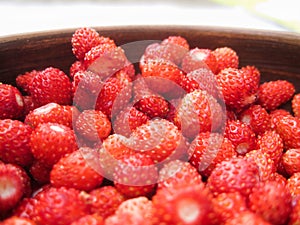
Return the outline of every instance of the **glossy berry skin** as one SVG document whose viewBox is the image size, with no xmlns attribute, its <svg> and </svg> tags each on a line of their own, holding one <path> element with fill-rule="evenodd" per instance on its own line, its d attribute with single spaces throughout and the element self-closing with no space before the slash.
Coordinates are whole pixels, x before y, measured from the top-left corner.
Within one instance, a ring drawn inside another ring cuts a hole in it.
<svg viewBox="0 0 300 225">
<path fill-rule="evenodd" d="M 0 119 L 15 119 L 19 118 L 22 114 L 24 107 L 24 101 L 22 95 L 19 90 L 15 87 L 11 85 L 7 84 L 4 84 L 0 83 Z"/>
<path fill-rule="evenodd" d="M 69 69 L 69 75 L 71 79 L 73 79 L 75 74 L 78 72 L 84 72 L 86 70 L 85 66 L 82 61 L 77 60 L 75 61 L 71 64 L 71 65 Z"/>
<path fill-rule="evenodd" d="M 103 179 L 102 175 L 95 171 L 89 164 L 87 159 L 85 159 L 80 150 L 67 154 L 67 155 L 61 158 L 53 167 L 50 174 L 50 180 L 51 184 L 55 187 L 61 187 L 74 188 L 79 190 L 90 191 L 102 184 Z"/>
<path fill-rule="evenodd" d="M 19 74 L 16 78 L 16 84 L 18 88 L 27 94 L 29 94 L 29 87 L 31 83 L 33 78 L 36 74 L 40 72 L 41 71 L 36 70 L 32 70 L 32 71 L 25 72 L 24 74 Z"/>
<path fill-rule="evenodd" d="M 30 126 L 25 124 L 21 121 L 8 119 L 3 119 L 5 120 L 0 120 L 0 136 L 1 134 L 0 143 L 0 160 L 6 163 L 10 163 L 17 164 L 21 166 L 30 166 L 33 161 L 33 155 L 31 151 L 30 141 L 30 137 L 33 130 Z"/>
<path fill-rule="evenodd" d="M 67 127 L 66 126 L 54 123 L 43 123 L 38 125 L 36 129 L 32 132 L 30 142 L 31 147 L 34 157 L 42 162 L 49 167 L 53 166 L 58 160 L 66 154 L 77 150 L 77 143 L 76 143 L 74 131 Z"/>
<path fill-rule="evenodd" d="M 275 80 L 277 81 L 272 81 L 266 82 L 262 84 L 259 86 L 258 103 L 268 110 L 273 110 L 277 108 L 281 105 L 285 103 L 292 98 L 292 97 L 295 92 L 295 88 L 293 84 L 285 80 Z"/>
<path fill-rule="evenodd" d="M 282 116 L 289 116 L 292 114 L 287 110 L 283 109 L 279 108 L 280 109 L 277 109 L 270 111 L 269 116 L 270 114 L 270 126 L 271 130 L 276 130 L 276 125 L 278 121 L 279 120 L 280 120 Z"/>
<path fill-rule="evenodd" d="M 41 106 L 53 102 L 63 105 L 70 105 L 72 101 L 71 81 L 67 75 L 61 70 L 53 67 L 49 67 L 36 74 L 32 79 L 32 81 L 29 86 L 29 91 L 34 103 L 38 106 Z"/>
<path fill-rule="evenodd" d="M 29 219 L 19 217 L 15 216 L 13 216 L 1 222 L 1 225 L 35 225 L 37 224 L 33 221 Z"/>
<path fill-rule="evenodd" d="M 29 169 L 30 174 L 34 181 L 42 185 L 42 184 L 46 184 L 50 183 L 50 173 L 52 168 L 51 167 L 46 165 L 42 162 L 37 160 L 34 160 L 34 161 Z"/>
<path fill-rule="evenodd" d="M 77 220 L 71 223 L 71 225 L 104 225 L 104 219 L 102 217 L 95 214 L 90 214 L 92 215 L 88 215 L 84 216 Z"/>
<path fill-rule="evenodd" d="M 260 216 L 256 214 L 249 210 L 245 210 L 237 215 L 233 218 L 226 221 L 225 225 L 242 225 L 240 224 L 249 225 L 270 225 L 272 224 L 266 221 Z"/>
<path fill-rule="evenodd" d="M 290 215 L 290 219 L 288 225 L 295 225 L 299 224 L 300 220 L 300 201 L 298 198 L 295 202 L 294 207 L 293 205 L 293 209 Z"/>
<path fill-rule="evenodd" d="M 254 162 L 242 157 L 237 157 L 235 158 L 227 159 L 218 164 L 209 177 L 207 184 L 211 191 L 215 194 L 219 194 L 225 192 L 240 192 L 244 196 L 248 196 L 251 192 L 252 188 L 259 182 L 259 178 L 257 165 Z"/>
<path fill-rule="evenodd" d="M 212 52 L 217 60 L 218 66 L 218 71 L 220 71 L 226 68 L 238 68 L 239 64 L 239 59 L 238 55 L 236 51 L 229 47 L 221 47 L 214 49 Z"/>
<path fill-rule="evenodd" d="M 300 172 L 300 150 L 299 148 L 297 149 L 289 149 L 285 152 L 284 153 L 282 157 L 282 163 L 284 167 L 286 172 L 290 175 L 292 175 L 295 173 Z"/>
<path fill-rule="evenodd" d="M 295 172 L 297 173 L 293 173 L 293 175 L 288 178 L 287 181 L 286 186 L 291 194 L 291 197 L 292 195 L 293 199 L 297 199 L 300 197 L 300 172 Z"/>
<path fill-rule="evenodd" d="M 292 103 L 292 110 L 294 114 L 295 117 L 300 117 L 300 94 L 296 94 L 293 96 Z"/>
<path fill-rule="evenodd" d="M 259 183 L 253 188 L 252 192 L 249 196 L 249 208 L 254 212 L 259 215 L 264 219 L 272 224 L 277 225 L 283 224 L 287 221 L 292 209 L 291 200 L 291 196 L 287 188 L 282 184 L 275 181 L 268 181 Z"/>
</svg>

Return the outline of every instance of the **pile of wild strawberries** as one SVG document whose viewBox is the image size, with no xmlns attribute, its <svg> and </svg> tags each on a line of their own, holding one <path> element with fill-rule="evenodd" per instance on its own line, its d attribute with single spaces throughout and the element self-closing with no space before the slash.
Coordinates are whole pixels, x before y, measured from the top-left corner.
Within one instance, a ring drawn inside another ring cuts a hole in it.
<svg viewBox="0 0 300 225">
<path fill-rule="evenodd" d="M 158 43 L 149 44 L 138 62 L 130 62 L 123 48 L 110 38 L 101 36 L 95 29 L 84 27 L 76 30 L 71 39 L 73 53 L 76 58 L 68 74 L 52 65 L 42 70 L 25 71 L 16 78 L 17 87 L 1 82 L 0 87 L 0 225 L 7 225 L 125 225 L 211 225 L 268 225 L 300 224 L 300 94 L 296 94 L 294 85 L 286 80 L 278 80 L 260 83 L 260 70 L 252 65 L 240 67 L 238 53 L 226 46 L 214 49 L 192 48 L 183 36 L 170 36 Z M 281 107 L 290 100 L 292 107 L 291 113 Z"/>
</svg>

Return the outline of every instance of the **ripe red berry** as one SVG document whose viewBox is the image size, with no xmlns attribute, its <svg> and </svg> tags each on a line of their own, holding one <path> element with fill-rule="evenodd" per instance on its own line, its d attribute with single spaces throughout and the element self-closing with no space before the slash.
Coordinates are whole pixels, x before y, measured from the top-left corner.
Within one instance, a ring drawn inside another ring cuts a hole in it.
<svg viewBox="0 0 300 225">
<path fill-rule="evenodd" d="M 238 68 L 239 64 L 239 59 L 238 55 L 236 51 L 229 47 L 221 47 L 214 49 L 212 52 L 215 56 L 217 60 L 218 66 L 218 71 L 220 71 L 226 68 Z"/>
<path fill-rule="evenodd" d="M 297 149 L 288 149 L 282 156 L 282 163 L 284 167 L 286 172 L 290 175 L 292 175 L 295 173 L 300 172 L 300 150 L 299 148 Z"/>
<path fill-rule="evenodd" d="M 33 221 L 29 219 L 19 217 L 15 216 L 13 216 L 1 222 L 1 225 L 17 225 L 15 224 L 20 225 L 35 225 L 37 224 Z"/>
<path fill-rule="evenodd" d="M 31 83 L 33 78 L 36 74 L 40 72 L 41 71 L 33 70 L 32 71 L 26 72 L 23 74 L 19 74 L 16 78 L 16 84 L 18 88 L 19 88 L 27 94 L 29 94 L 29 87 Z"/>
<path fill-rule="evenodd" d="M 94 214 L 90 214 L 92 215 L 88 215 L 84 216 L 77 220 L 71 223 L 70 225 L 104 225 L 104 220 L 101 216 Z"/>
<path fill-rule="evenodd" d="M 292 110 L 294 114 L 295 117 L 300 117 L 300 94 L 297 94 L 293 96 L 292 103 Z"/>
<path fill-rule="evenodd" d="M 297 173 L 293 173 L 293 175 L 288 178 L 287 181 L 286 186 L 290 193 L 294 200 L 295 199 L 296 199 L 300 197 L 300 172 L 295 172 Z"/>
<path fill-rule="evenodd" d="M 73 62 L 69 69 L 69 74 L 70 78 L 72 78 L 73 79 L 75 74 L 78 72 L 84 72 L 86 70 L 85 66 L 82 61 L 77 60 Z"/>
<path fill-rule="evenodd" d="M 238 214 L 233 218 L 226 221 L 225 225 L 239 225 L 243 224 L 252 225 L 270 225 L 272 224 L 266 221 L 260 216 L 249 210 L 246 210 Z"/>
</svg>

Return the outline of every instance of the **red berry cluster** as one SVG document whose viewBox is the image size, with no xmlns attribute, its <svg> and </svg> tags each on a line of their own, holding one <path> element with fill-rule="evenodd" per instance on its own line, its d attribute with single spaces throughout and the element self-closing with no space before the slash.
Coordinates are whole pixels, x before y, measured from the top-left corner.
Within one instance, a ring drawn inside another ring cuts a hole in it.
<svg viewBox="0 0 300 225">
<path fill-rule="evenodd" d="M 166 37 L 162 42 L 147 45 L 138 62 L 130 62 L 123 48 L 110 38 L 102 36 L 94 29 L 85 27 L 76 30 L 71 39 L 72 51 L 76 59 L 67 73 L 51 65 L 43 70 L 28 71 L 16 77 L 17 87 L 0 83 L 0 225 L 20 224 L 33 225 L 113 225 L 126 224 L 161 225 L 165 224 L 176 225 L 238 225 L 242 224 L 265 225 L 300 225 L 300 94 L 295 94 L 295 85 L 285 80 L 277 80 L 261 83 L 259 69 L 252 65 L 240 67 L 238 53 L 228 46 L 211 49 L 196 47 L 191 48 L 187 40 L 180 36 Z M 289 101 L 292 107 L 290 112 L 280 107 Z"/>
</svg>

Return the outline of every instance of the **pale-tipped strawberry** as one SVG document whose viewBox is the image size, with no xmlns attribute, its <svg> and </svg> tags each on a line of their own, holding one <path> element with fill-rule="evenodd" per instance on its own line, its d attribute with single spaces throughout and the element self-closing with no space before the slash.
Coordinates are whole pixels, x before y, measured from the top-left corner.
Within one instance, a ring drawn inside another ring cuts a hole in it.
<svg viewBox="0 0 300 225">
<path fill-rule="evenodd" d="M 255 134 L 249 126 L 238 120 L 234 121 L 227 121 L 227 123 L 225 129 L 224 137 L 228 138 L 233 144 L 238 154 L 243 155 L 252 150 L 256 149 L 257 145 L 256 144 L 256 138 Z"/>
<path fill-rule="evenodd" d="M 63 105 L 70 105 L 72 102 L 72 87 L 71 82 L 68 76 L 61 70 L 57 68 L 52 67 L 48 67 L 37 74 L 32 78 L 32 81 L 29 86 L 29 91 L 34 103 L 38 106 L 41 106 L 53 102 Z"/>
<path fill-rule="evenodd" d="M 300 172 L 300 148 L 295 149 L 295 148 L 293 149 L 289 149 L 285 152 L 283 153 L 282 158 L 282 162 L 286 172 L 290 175 L 292 175 L 295 173 Z"/>
<path fill-rule="evenodd" d="M 273 110 L 277 108 L 291 99 L 295 92 L 295 87 L 291 82 L 284 80 L 276 80 L 274 81 L 269 81 L 264 83 L 259 86 L 258 96 L 257 103 L 261 105 L 268 110 Z"/>
<path fill-rule="evenodd" d="M 100 215 L 101 217 L 106 218 L 114 214 L 116 210 L 119 206 L 121 203 L 125 201 L 125 197 L 113 186 L 102 186 L 104 187 L 97 188 L 92 190 L 89 194 L 89 199 L 90 199 L 88 203 L 90 208 L 90 211 L 94 214 Z"/>
<path fill-rule="evenodd" d="M 5 120 L 0 120 L 0 136 L 1 134 L 0 143 L 0 160 L 6 163 L 11 163 L 26 167 L 26 166 L 30 166 L 33 161 L 33 155 L 31 150 L 30 141 L 30 137 L 33 130 L 30 126 L 25 124 L 21 121 L 8 119 L 3 119 Z"/>
<path fill-rule="evenodd" d="M 270 129 L 270 117 L 266 109 L 259 105 L 251 105 L 250 107 L 241 112 L 240 116 L 239 114 L 239 119 L 244 123 L 250 126 L 251 128 L 255 133 L 256 134 L 261 134 Z"/>
<path fill-rule="evenodd" d="M 219 194 L 225 192 L 225 193 L 230 192 L 240 192 L 242 195 L 247 196 L 251 193 L 252 189 L 259 181 L 259 171 L 256 164 L 251 160 L 241 157 L 235 157 L 233 158 L 227 159 L 218 164 L 211 174 L 208 179 L 207 185 L 214 194 Z"/>
<path fill-rule="evenodd" d="M 57 187 L 61 187 L 74 188 L 79 190 L 90 191 L 102 184 L 103 178 L 101 174 L 100 174 L 91 167 L 89 165 L 87 161 L 82 154 L 80 150 L 68 154 L 61 158 L 53 167 L 50 174 L 50 181 L 53 186 Z"/>
<path fill-rule="evenodd" d="M 15 87 L 9 84 L 4 84 L 0 83 L 0 119 L 17 119 L 22 116 L 23 111 L 24 107 L 24 102 L 23 97 L 19 90 Z"/>
<path fill-rule="evenodd" d="M 75 137 L 74 131 L 68 127 L 60 124 L 52 123 L 43 123 L 38 125 L 36 129 L 32 132 L 30 140 L 31 149 L 33 154 L 36 159 L 42 162 L 47 166 L 51 167 L 62 157 L 66 154 L 74 151 L 78 149 Z"/>
<path fill-rule="evenodd" d="M 203 68 L 208 69 L 212 71 L 215 75 L 218 71 L 218 64 L 217 60 L 215 56 L 212 52 L 213 51 L 209 49 L 197 48 L 197 47 L 190 50 L 189 51 L 184 57 L 182 61 L 182 65 L 181 66 L 183 70 L 187 73 L 191 72 L 198 69 Z"/>
<path fill-rule="evenodd" d="M 284 224 L 288 221 L 289 215 L 291 213 L 292 207 L 291 195 L 286 187 L 280 183 L 273 181 L 267 181 L 256 184 L 249 196 L 249 208 L 258 215 L 268 222 L 275 225 L 279 225 Z"/>
<path fill-rule="evenodd" d="M 237 53 L 234 49 L 230 47 L 225 46 L 223 47 L 219 47 L 213 50 L 212 52 L 215 56 L 217 60 L 218 67 L 218 71 L 220 71 L 226 68 L 238 68 L 239 64 L 239 57 Z"/>
<path fill-rule="evenodd" d="M 199 171 L 202 176 L 208 177 L 211 173 L 218 163 L 222 162 L 223 160 L 231 158 L 237 155 L 237 153 L 234 146 L 229 139 L 225 138 L 219 133 L 214 133 L 206 132 L 204 133 L 199 133 L 193 141 L 190 146 L 188 151 L 189 155 L 189 160 L 192 165 Z"/>
</svg>

